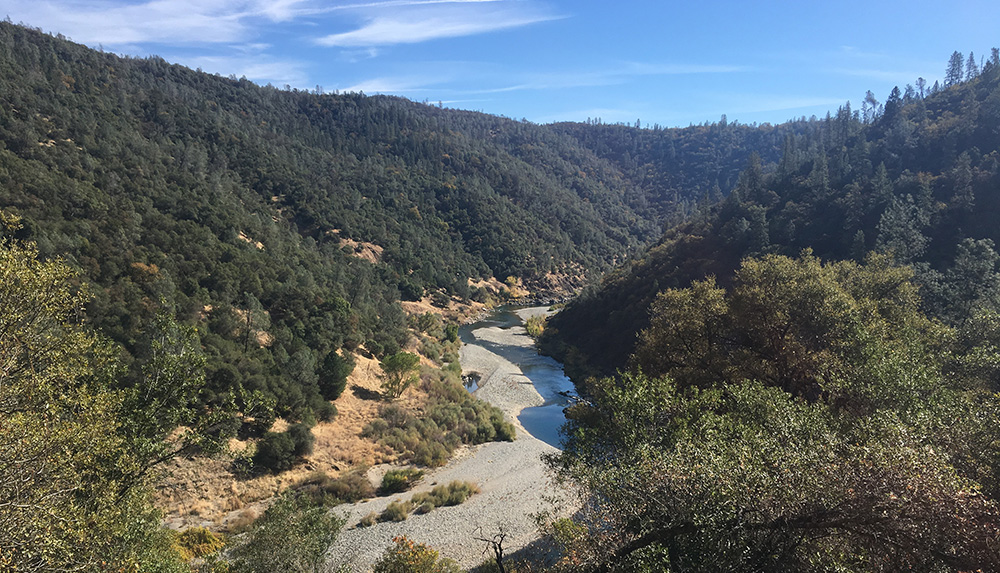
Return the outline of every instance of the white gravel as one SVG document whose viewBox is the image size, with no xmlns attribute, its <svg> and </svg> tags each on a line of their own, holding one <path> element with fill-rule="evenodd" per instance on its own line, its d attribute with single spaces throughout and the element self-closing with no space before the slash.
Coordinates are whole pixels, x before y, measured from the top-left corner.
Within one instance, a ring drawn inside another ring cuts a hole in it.
<svg viewBox="0 0 1000 573">
<path fill-rule="evenodd" d="M 518 423 L 517 416 L 521 409 L 542 404 L 543 400 L 515 363 L 486 349 L 494 344 L 505 345 L 518 364 L 537 359 L 531 339 L 522 327 L 504 329 L 490 327 L 472 331 L 479 344 L 463 345 L 460 356 L 464 372 L 476 372 L 482 375 L 476 396 L 500 408 L 517 428 L 517 439 L 513 442 L 490 443 L 460 449 L 445 467 L 427 472 L 421 483 L 411 491 L 386 498 L 378 498 L 337 509 L 348 520 L 345 528 L 330 551 L 331 562 L 346 564 L 350 571 L 367 572 L 396 536 L 405 536 L 412 540 L 429 545 L 466 568 L 481 564 L 488 556 L 486 543 L 473 539 L 477 537 L 489 537 L 502 526 L 508 535 L 503 547 L 508 554 L 535 540 L 539 536 L 532 515 L 553 508 L 548 500 L 567 494 L 550 483 L 549 476 L 540 457 L 558 450 L 531 436 Z M 438 508 L 425 515 L 411 515 L 406 521 L 395 523 L 380 523 L 368 528 L 356 527 L 360 519 L 372 512 L 379 513 L 393 500 L 408 500 L 415 492 L 429 490 L 436 484 L 446 484 L 454 480 L 477 482 L 482 491 L 459 506 Z M 546 313 L 546 308 L 519 310 L 520 317 Z"/>
</svg>

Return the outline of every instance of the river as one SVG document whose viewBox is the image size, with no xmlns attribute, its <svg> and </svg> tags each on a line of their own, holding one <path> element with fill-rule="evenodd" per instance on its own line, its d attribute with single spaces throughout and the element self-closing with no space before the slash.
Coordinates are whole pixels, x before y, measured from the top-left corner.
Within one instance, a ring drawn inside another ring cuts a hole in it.
<svg viewBox="0 0 1000 573">
<path fill-rule="evenodd" d="M 557 453 L 560 442 L 559 429 L 565 420 L 562 410 L 570 401 L 562 393 L 573 389 L 559 364 L 550 358 L 539 356 L 521 324 L 522 318 L 547 312 L 545 307 L 515 309 L 501 309 L 485 320 L 459 329 L 464 344 L 459 355 L 467 374 L 474 371 L 482 376 L 474 395 L 499 408 L 518 424 L 517 437 L 513 442 L 494 442 L 464 447 L 442 468 L 429 469 L 421 483 L 404 495 L 385 496 L 337 508 L 347 523 L 331 550 L 349 571 L 366 572 L 398 535 L 429 545 L 468 569 L 483 562 L 486 546 L 475 537 L 496 533 L 501 526 L 507 535 L 504 548 L 512 553 L 538 539 L 537 525 L 532 516 L 542 511 L 569 512 L 574 506 L 572 493 L 550 480 L 550 472 L 541 457 Z M 440 508 L 423 515 L 412 515 L 403 522 L 382 522 L 366 528 L 356 527 L 361 518 L 372 513 L 379 514 L 393 501 L 403 499 L 454 480 L 473 481 L 482 491 L 461 505 Z"/>
<path fill-rule="evenodd" d="M 555 447 L 560 448 L 562 439 L 560 429 L 566 421 L 563 410 L 572 403 L 575 392 L 574 384 L 565 375 L 561 364 L 549 357 L 539 355 L 533 347 L 507 345 L 488 342 L 475 334 L 477 330 L 494 327 L 506 330 L 523 328 L 523 322 L 528 317 L 547 313 L 549 307 L 500 307 L 484 320 L 460 327 L 459 333 L 462 343 L 481 346 L 509 361 L 519 368 L 545 402 L 541 406 L 524 408 L 517 417 L 522 427 L 535 437 Z M 480 376 L 466 376 L 466 387 L 475 393 Z"/>
</svg>

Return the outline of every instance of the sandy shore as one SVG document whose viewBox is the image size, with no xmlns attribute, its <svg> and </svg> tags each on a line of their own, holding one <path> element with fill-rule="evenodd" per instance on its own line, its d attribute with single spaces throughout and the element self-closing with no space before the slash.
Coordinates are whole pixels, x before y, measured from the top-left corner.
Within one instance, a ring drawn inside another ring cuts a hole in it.
<svg viewBox="0 0 1000 573">
<path fill-rule="evenodd" d="M 464 344 L 460 353 L 464 372 L 477 372 L 482 376 L 476 396 L 500 408 L 517 428 L 517 440 L 509 443 L 491 443 L 461 449 L 445 467 L 427 472 L 423 481 L 410 492 L 386 498 L 380 498 L 337 508 L 347 520 L 346 527 L 330 551 L 332 563 L 346 563 L 351 571 L 366 572 L 396 536 L 405 536 L 415 541 L 428 544 L 464 567 L 473 567 L 487 559 L 485 543 L 474 540 L 478 536 L 488 537 L 502 526 L 508 534 L 504 549 L 509 553 L 537 539 L 537 529 L 531 514 L 552 508 L 547 500 L 564 493 L 553 487 L 540 457 L 558 450 L 526 433 L 516 419 L 521 409 L 542 404 L 543 400 L 517 365 L 537 358 L 531 339 L 522 327 L 503 329 L 490 327 L 473 331 L 477 344 Z M 412 515 L 404 522 L 380 523 L 368 528 L 356 528 L 360 519 L 371 512 L 380 513 L 391 501 L 409 499 L 415 492 L 429 490 L 436 484 L 448 484 L 452 479 L 476 482 L 482 491 L 460 506 L 437 508 L 427 515 Z M 519 310 L 520 317 L 544 313 L 546 308 Z M 373 477 L 384 472 L 384 468 L 373 468 Z M 502 350 L 504 358 L 489 349 Z"/>
</svg>

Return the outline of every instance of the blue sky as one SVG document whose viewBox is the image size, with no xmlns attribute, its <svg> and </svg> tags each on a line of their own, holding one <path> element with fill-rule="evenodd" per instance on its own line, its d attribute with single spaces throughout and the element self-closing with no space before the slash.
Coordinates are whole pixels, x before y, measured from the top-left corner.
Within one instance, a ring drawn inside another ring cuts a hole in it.
<svg viewBox="0 0 1000 573">
<path fill-rule="evenodd" d="M 869 88 L 882 101 L 894 85 L 940 79 L 952 51 L 974 52 L 978 59 L 1000 44 L 1000 1 L 895 1 L 785 2 L 727 1 L 403 0 L 322 1 L 318 0 L 0 0 L 0 15 L 116 54 L 155 55 L 208 72 L 246 77 L 259 83 L 302 88 L 388 94 L 543 123 L 601 117 L 602 121 L 683 126 L 728 117 L 729 121 L 776 123 L 801 116 L 822 115 L 849 100 L 857 107 Z"/>
</svg>

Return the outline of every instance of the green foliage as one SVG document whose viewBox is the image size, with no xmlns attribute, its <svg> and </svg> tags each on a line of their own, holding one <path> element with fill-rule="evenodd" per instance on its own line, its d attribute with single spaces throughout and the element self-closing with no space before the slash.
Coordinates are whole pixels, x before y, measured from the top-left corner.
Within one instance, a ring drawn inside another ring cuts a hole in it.
<svg viewBox="0 0 1000 573">
<path fill-rule="evenodd" d="M 587 533 L 567 546 L 574 559 L 593 567 L 619 570 L 762 571 L 881 571 L 889 563 L 893 569 L 988 570 L 1000 563 L 993 541 L 999 533 L 995 469 L 1000 458 L 989 427 L 1000 421 L 997 396 L 973 378 L 964 380 L 951 364 L 955 333 L 922 315 L 909 269 L 892 266 L 885 256 L 871 256 L 864 266 L 850 261 L 824 264 L 807 253 L 798 259 L 775 256 L 744 260 L 728 292 L 709 280 L 660 294 L 629 374 L 595 381 L 588 388 L 592 402 L 571 409 L 567 448 L 551 460 L 562 476 L 582 486 L 587 502 L 576 521 Z"/>
<path fill-rule="evenodd" d="M 413 511 L 413 504 L 409 501 L 393 501 L 388 504 L 386 508 L 379 516 L 379 520 L 385 522 L 398 522 L 405 521 L 409 515 L 409 513 Z"/>
<path fill-rule="evenodd" d="M 257 444 L 257 449 L 253 459 L 253 466 L 256 471 L 270 471 L 277 473 L 291 469 L 297 459 L 295 454 L 296 444 L 292 436 L 286 432 L 267 432 Z"/>
<path fill-rule="evenodd" d="M 143 453 L 135 451 L 128 436 L 131 412 L 125 411 L 122 393 L 111 389 L 111 382 L 122 374 L 113 349 L 79 324 L 88 296 L 76 273 L 60 260 L 42 261 L 35 246 L 12 238 L 21 229 L 17 218 L 0 211 L 0 437 L 0 563 L 6 569 L 18 571 L 96 570 L 99 562 L 110 568 L 180 572 L 182 566 L 150 503 L 144 474 L 148 461 Z"/>
<path fill-rule="evenodd" d="M 891 253 L 896 262 L 913 265 L 926 313 L 951 325 L 961 325 L 979 305 L 997 306 L 997 261 L 993 254 L 1000 232 L 994 222 L 1000 212 L 1000 197 L 994 192 L 1000 182 L 999 144 L 995 134 L 1000 124 L 1000 69 L 992 68 L 977 77 L 931 93 L 890 94 L 883 113 L 869 109 L 868 121 L 845 105 L 827 119 L 803 122 L 804 131 L 781 134 L 784 144 L 780 156 L 760 151 L 760 166 L 748 161 L 733 193 L 671 229 L 649 250 L 603 280 L 602 286 L 585 293 L 552 318 L 540 344 L 544 350 L 561 359 L 574 379 L 614 374 L 635 350 L 636 334 L 649 326 L 647 310 L 660 290 L 690 287 L 691 283 L 714 275 L 719 285 L 728 287 L 743 257 L 770 254 L 794 256 L 807 247 L 826 260 L 862 260 L 870 249 Z M 580 127 L 581 137 L 601 139 Z M 624 128 L 607 127 L 607 131 L 629 132 Z"/>
<path fill-rule="evenodd" d="M 408 352 L 400 352 L 387 357 L 380 362 L 382 372 L 381 376 L 383 395 L 390 401 L 399 398 L 405 390 L 419 380 L 419 356 Z"/>
<path fill-rule="evenodd" d="M 442 316 L 438 313 L 426 312 L 426 313 L 414 316 L 410 318 L 410 325 L 418 331 L 423 332 L 436 339 L 442 339 L 444 336 L 443 330 L 444 326 Z"/>
<path fill-rule="evenodd" d="M 309 426 L 302 423 L 293 424 L 284 432 L 268 432 L 256 443 L 256 451 L 253 458 L 253 468 L 258 471 L 270 471 L 274 473 L 279 473 L 291 469 L 297 461 L 312 453 L 315 438 Z"/>
<path fill-rule="evenodd" d="M 342 356 L 336 351 L 330 351 L 325 358 L 322 366 L 317 373 L 319 389 L 321 394 L 325 400 L 336 400 L 343 392 L 346 387 L 348 376 L 353 372 L 355 365 L 352 355 Z"/>
<path fill-rule="evenodd" d="M 474 483 L 455 480 L 446 485 L 435 486 L 431 491 L 416 493 L 407 501 L 394 501 L 389 504 L 379 517 L 379 521 L 403 521 L 407 519 L 410 513 L 426 514 L 436 508 L 441 507 L 458 505 L 468 500 L 471 496 L 480 492 L 478 486 Z"/>
<path fill-rule="evenodd" d="M 543 315 L 536 315 L 528 318 L 525 322 L 525 328 L 528 334 L 533 338 L 537 338 L 541 336 L 544 331 L 547 318 Z"/>
<path fill-rule="evenodd" d="M 387 495 L 404 492 L 413 487 L 424 475 L 423 471 L 412 468 L 390 470 L 383 476 L 379 490 L 380 494 Z"/>
<path fill-rule="evenodd" d="M 927 320 L 920 311 L 916 288 L 910 283 L 911 269 L 893 266 L 887 256 L 873 255 L 863 265 L 850 261 L 824 264 L 807 252 L 797 259 L 773 255 L 744 261 L 734 278 L 732 292 L 728 295 L 711 280 L 696 282 L 688 289 L 662 291 L 652 306 L 650 328 L 642 332 L 633 365 L 648 375 L 669 375 L 681 384 L 704 387 L 751 378 L 783 389 L 793 395 L 814 399 L 821 396 L 846 408 L 866 412 L 873 404 L 908 403 L 914 407 L 926 397 L 918 391 L 942 367 L 936 351 L 949 335 L 945 329 Z"/>
<path fill-rule="evenodd" d="M 315 503 L 330 506 L 356 502 L 375 497 L 375 489 L 362 471 L 352 471 L 335 478 L 330 477 L 324 472 L 314 472 L 306 478 L 295 485 L 295 492 L 307 496 Z"/>
<path fill-rule="evenodd" d="M 452 506 L 462 504 L 473 495 L 479 493 L 480 489 L 474 483 L 462 481 L 453 481 L 449 484 L 435 486 L 431 491 L 414 494 L 411 499 L 412 504 L 420 509 L 422 514 L 438 507 Z"/>
<path fill-rule="evenodd" d="M 457 573 L 461 570 L 452 560 L 440 557 L 438 552 L 424 544 L 414 542 L 405 537 L 397 537 L 392 540 L 394 544 L 388 548 L 374 565 L 373 573 Z"/>
<path fill-rule="evenodd" d="M 380 408 L 380 418 L 367 425 L 362 432 L 364 436 L 377 438 L 380 443 L 393 449 L 414 463 L 432 467 L 443 465 L 455 449 L 461 444 L 476 444 L 491 441 L 512 441 L 515 437 L 515 426 L 505 420 L 502 411 L 471 396 L 458 380 L 458 374 L 441 370 L 429 374 L 425 386 L 429 396 L 429 401 L 425 411 L 420 416 L 397 405 L 388 405 Z"/>
<path fill-rule="evenodd" d="M 229 553 L 233 573 L 271 573 L 278 571 L 293 573 L 319 573 L 326 570 L 326 552 L 341 530 L 343 521 L 323 506 L 315 506 L 306 498 L 286 493 L 276 500 L 244 536 L 239 537 Z"/>
<path fill-rule="evenodd" d="M 287 432 L 292 439 L 294 446 L 292 454 L 298 457 L 303 457 L 312 453 L 315 439 L 309 426 L 302 423 L 290 425 Z"/>
<path fill-rule="evenodd" d="M 423 296 L 423 288 L 411 280 L 404 278 L 398 284 L 401 300 L 410 301 L 419 301 Z"/>
<path fill-rule="evenodd" d="M 225 541 L 222 537 L 203 527 L 190 527 L 176 534 L 174 542 L 174 546 L 182 558 L 189 561 L 198 558 L 204 558 L 217 553 L 225 546 Z"/>
<path fill-rule="evenodd" d="M 166 313 L 159 312 L 142 335 L 148 341 L 142 348 L 144 356 L 137 362 L 139 372 L 123 383 L 124 410 L 127 414 L 122 432 L 144 465 L 133 479 L 140 479 L 153 467 L 176 457 L 196 453 L 211 455 L 225 450 L 229 439 L 236 435 L 240 423 L 233 417 L 236 408 L 234 395 L 217 395 L 206 401 L 204 366 L 205 360 L 195 328 L 180 324 Z M 178 427 L 184 428 L 179 435 L 173 435 Z"/>
</svg>

